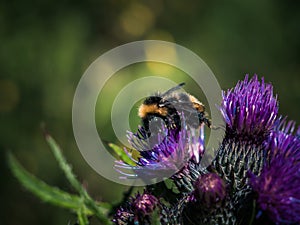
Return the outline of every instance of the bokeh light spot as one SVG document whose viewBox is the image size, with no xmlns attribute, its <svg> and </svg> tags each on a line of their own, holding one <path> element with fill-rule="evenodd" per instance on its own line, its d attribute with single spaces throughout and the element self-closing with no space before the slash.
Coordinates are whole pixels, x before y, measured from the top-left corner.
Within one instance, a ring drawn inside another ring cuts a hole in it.
<svg viewBox="0 0 300 225">
<path fill-rule="evenodd" d="M 168 45 L 158 44 L 157 42 L 157 44 L 149 46 L 146 45 L 145 50 L 145 52 L 147 59 L 155 58 L 160 59 L 168 58 L 171 60 L 169 61 L 177 62 L 177 53 L 175 48 Z M 174 68 L 172 66 L 159 63 L 154 63 L 149 60 L 149 61 L 146 62 L 148 68 L 155 74 L 161 74 L 168 75 L 174 72 Z"/>
<path fill-rule="evenodd" d="M 122 28 L 129 36 L 138 37 L 144 34 L 145 34 L 145 32 L 151 28 L 154 22 L 154 15 L 152 11 L 147 6 L 140 4 L 133 4 L 125 11 L 121 14 L 120 19 L 120 24 Z"/>
</svg>

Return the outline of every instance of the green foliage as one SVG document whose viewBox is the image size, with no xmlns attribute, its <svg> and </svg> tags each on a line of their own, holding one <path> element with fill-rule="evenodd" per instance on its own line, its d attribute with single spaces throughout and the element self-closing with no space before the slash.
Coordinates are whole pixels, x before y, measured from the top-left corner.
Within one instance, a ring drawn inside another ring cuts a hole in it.
<svg viewBox="0 0 300 225">
<path fill-rule="evenodd" d="M 136 165 L 136 163 L 130 159 L 130 158 L 122 148 L 117 145 L 113 144 L 114 143 L 110 143 L 108 144 L 111 148 L 120 158 L 123 162 L 129 165 L 134 166 Z M 132 151 L 136 151 L 134 152 L 131 153 L 133 154 L 138 151 L 134 150 Z"/>
<path fill-rule="evenodd" d="M 70 166 L 66 161 L 59 147 L 55 141 L 50 135 L 46 134 L 46 139 L 55 157 L 58 162 L 60 167 L 64 173 L 69 182 L 79 195 L 70 194 L 59 189 L 59 188 L 50 186 L 37 178 L 25 170 L 10 152 L 8 155 L 8 160 L 11 171 L 18 180 L 25 188 L 44 201 L 60 207 L 68 209 L 77 214 L 79 225 L 85 225 L 89 224 L 88 217 L 95 215 L 99 221 L 103 224 L 111 224 L 111 221 L 109 220 L 107 215 L 111 208 L 111 205 L 106 203 L 101 203 L 94 201 L 76 178 Z"/>
<path fill-rule="evenodd" d="M 59 189 L 55 187 L 51 187 L 44 182 L 38 179 L 34 176 L 26 171 L 19 163 L 12 154 L 8 154 L 8 158 L 10 167 L 12 171 L 15 176 L 25 188 L 33 193 L 37 196 L 44 201 L 61 207 L 70 209 L 74 211 L 81 207 L 82 203 L 81 199 L 77 196 L 70 194 Z M 85 212 L 87 214 L 92 214 L 86 207 Z"/>
<path fill-rule="evenodd" d="M 164 179 L 164 182 L 167 188 L 176 194 L 179 194 L 180 193 L 174 182 L 170 179 L 166 179 L 165 181 Z"/>
<path fill-rule="evenodd" d="M 89 223 L 87 216 L 84 212 L 83 208 L 81 208 L 77 210 L 77 215 L 79 224 L 81 225 L 85 225 Z"/>
<path fill-rule="evenodd" d="M 160 221 L 160 214 L 158 209 L 157 209 L 152 213 L 151 218 L 151 224 L 156 225 L 160 225 L 161 224 Z"/>
</svg>

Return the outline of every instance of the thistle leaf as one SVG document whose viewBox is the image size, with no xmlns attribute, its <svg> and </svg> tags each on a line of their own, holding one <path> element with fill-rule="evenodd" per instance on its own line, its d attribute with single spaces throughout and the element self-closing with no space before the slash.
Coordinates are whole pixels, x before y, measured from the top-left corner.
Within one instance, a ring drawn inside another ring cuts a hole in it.
<svg viewBox="0 0 300 225">
<path fill-rule="evenodd" d="M 55 157 L 58 162 L 60 167 L 64 173 L 69 182 L 75 189 L 80 195 L 83 198 L 85 206 L 87 206 L 95 215 L 98 219 L 98 220 L 104 224 L 111 224 L 110 220 L 107 217 L 106 212 L 107 214 L 107 209 L 100 207 L 99 207 L 98 203 L 94 201 L 83 187 L 74 174 L 70 165 L 69 165 L 64 157 L 60 148 L 56 142 L 50 135 L 46 133 L 45 136 L 46 140 L 48 143 Z"/>
<path fill-rule="evenodd" d="M 85 214 L 91 215 L 93 213 L 86 208 L 82 208 L 82 200 L 78 196 L 70 194 L 59 189 L 55 187 L 52 187 L 37 178 L 25 170 L 10 152 L 8 155 L 8 160 L 9 166 L 13 174 L 24 187 L 45 202 L 47 202 L 60 207 L 69 209 L 75 212 L 79 209 L 83 210 Z"/>
<path fill-rule="evenodd" d="M 72 170 L 71 166 L 69 165 L 64 157 L 60 148 L 56 142 L 50 135 L 46 134 L 46 140 L 48 143 L 55 157 L 58 162 L 60 167 L 64 173 L 69 182 L 74 188 L 77 191 L 81 194 L 81 193 L 85 191 L 81 184 L 77 179 Z"/>
</svg>

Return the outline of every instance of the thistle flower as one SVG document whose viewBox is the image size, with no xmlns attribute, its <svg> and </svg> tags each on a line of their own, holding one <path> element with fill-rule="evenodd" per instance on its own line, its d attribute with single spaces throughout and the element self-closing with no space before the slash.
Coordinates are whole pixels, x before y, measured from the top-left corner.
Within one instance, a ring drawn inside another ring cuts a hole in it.
<svg viewBox="0 0 300 225">
<path fill-rule="evenodd" d="M 273 88 L 271 84 L 265 84 L 264 79 L 259 82 L 257 75 L 248 81 L 248 75 L 246 75 L 245 79 L 237 84 L 234 89 L 231 89 L 226 92 L 223 92 L 223 100 L 220 109 L 226 123 L 226 134 L 227 138 L 238 139 L 245 141 L 251 141 L 255 143 L 259 143 L 264 140 L 274 125 L 278 111 L 278 106 L 277 97 L 273 95 Z"/>
<path fill-rule="evenodd" d="M 203 124 L 199 130 L 185 126 L 184 121 L 184 116 L 182 116 L 183 120 L 183 129 L 179 130 L 180 131 L 173 129 L 169 130 L 163 125 L 162 125 L 159 133 L 153 134 L 153 137 L 148 138 L 146 130 L 142 127 L 139 128 L 137 133 L 128 133 L 128 139 L 134 149 L 138 150 L 141 156 L 136 162 L 137 166 L 130 166 L 122 162 L 117 162 L 116 167 L 125 170 L 133 170 L 134 172 L 133 176 L 151 178 L 167 178 L 181 170 L 190 160 L 196 163 L 200 163 L 200 159 L 204 153 L 204 131 Z M 126 175 L 130 177 L 130 174 L 123 173 Z"/>
<path fill-rule="evenodd" d="M 300 137 L 297 135 L 300 131 L 300 126 L 297 130 L 295 136 L 294 133 L 296 123 L 293 121 L 287 121 L 287 118 L 279 118 L 277 122 L 277 125 L 271 133 L 268 142 L 267 140 L 268 146 L 268 151 L 270 163 L 272 161 L 278 156 L 282 157 L 283 156 L 287 158 L 290 157 L 300 159 L 300 151 L 294 150 L 296 149 L 300 149 Z"/>
<path fill-rule="evenodd" d="M 223 100 L 220 109 L 226 124 L 225 136 L 218 150 L 215 158 L 211 164 L 221 178 L 225 181 L 228 188 L 228 195 L 222 207 L 205 219 L 208 221 L 210 217 L 216 223 L 236 224 L 234 223 L 246 223 L 245 220 L 250 219 L 251 215 L 244 214 L 245 211 L 251 211 L 252 204 L 250 200 L 252 195 L 252 191 L 248 183 L 249 179 L 247 175 L 249 171 L 257 175 L 260 173 L 266 161 L 267 152 L 265 151 L 266 143 L 276 121 L 278 109 L 277 99 L 273 95 L 272 84 L 265 84 L 263 78 L 260 82 L 256 75 L 249 81 L 247 74 L 245 79 L 237 84 L 235 88 L 229 90 L 223 93 Z M 223 220 L 218 220 L 221 216 Z"/>
<path fill-rule="evenodd" d="M 158 209 L 160 204 L 158 199 L 154 196 L 146 192 L 142 193 L 144 194 L 137 193 L 135 197 L 131 197 L 128 202 L 127 202 L 117 210 L 117 212 L 114 217 L 113 221 L 114 223 L 119 225 L 128 224 L 136 225 L 137 224 L 150 224 L 153 222 L 152 219 L 152 215 L 156 209 L 157 207 Z"/>
<path fill-rule="evenodd" d="M 225 199 L 226 193 L 226 185 L 224 181 L 221 177 L 214 173 L 210 173 L 202 175 L 198 178 L 194 184 L 194 190 L 191 195 L 190 200 L 191 201 L 196 203 L 200 206 L 204 208 L 209 208 L 218 207 L 222 204 L 220 203 Z"/>
<path fill-rule="evenodd" d="M 269 142 L 269 161 L 265 165 L 260 175 L 256 176 L 250 173 L 250 185 L 257 194 L 257 200 L 259 207 L 269 215 L 269 218 L 277 224 L 288 224 L 300 222 L 300 137 L 294 136 L 293 131 L 295 127 L 295 122 L 291 121 L 287 122 L 285 119 L 280 121 L 279 125 L 271 134 Z"/>
<path fill-rule="evenodd" d="M 265 84 L 264 79 L 260 82 L 256 75 L 248 81 L 248 74 L 243 81 L 238 82 L 235 88 L 229 90 L 223 93 L 223 100 L 220 109 L 226 123 L 225 137 L 218 151 L 217 155 L 213 164 L 222 177 L 229 183 L 231 183 L 234 189 L 239 190 L 243 189 L 247 182 L 247 172 L 251 171 L 256 174 L 260 173 L 266 157 L 265 146 L 265 142 L 274 126 L 277 116 L 278 108 L 277 97 L 273 96 L 272 84 Z"/>
<path fill-rule="evenodd" d="M 188 200 L 184 209 L 182 209 L 182 224 L 231 224 L 235 222 L 235 218 L 232 216 L 228 216 L 233 207 L 229 205 L 231 201 L 227 201 L 228 196 L 227 193 L 227 188 L 224 180 L 220 176 L 215 173 L 209 172 L 209 173 L 202 175 L 195 181 L 194 186 L 194 190 L 188 195 Z"/>
<path fill-rule="evenodd" d="M 140 193 L 138 193 L 132 203 L 132 206 L 135 212 L 136 213 L 144 216 L 149 215 L 154 211 L 158 203 L 158 199 L 154 196 L 148 193 L 138 194 Z"/>
</svg>

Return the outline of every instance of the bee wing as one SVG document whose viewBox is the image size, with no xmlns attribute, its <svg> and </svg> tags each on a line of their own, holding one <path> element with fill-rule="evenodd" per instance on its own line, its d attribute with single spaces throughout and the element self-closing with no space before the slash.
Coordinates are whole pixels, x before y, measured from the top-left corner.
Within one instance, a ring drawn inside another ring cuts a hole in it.
<svg viewBox="0 0 300 225">
<path fill-rule="evenodd" d="M 183 83 L 181 83 L 174 87 L 163 93 L 161 96 L 163 98 L 173 92 L 179 89 L 183 86 L 185 85 L 184 81 Z"/>
<path fill-rule="evenodd" d="M 193 106 L 191 102 L 178 102 L 177 104 L 176 102 L 176 107 L 177 111 L 184 111 L 192 113 L 194 112 L 194 113 L 198 111 L 193 107 Z"/>
<path fill-rule="evenodd" d="M 183 109 L 188 110 L 186 109 L 196 110 L 193 107 L 192 103 L 189 101 L 183 101 L 175 99 L 172 99 L 172 101 L 163 101 L 158 104 L 159 107 L 170 107 L 178 109 L 178 110 Z"/>
</svg>

